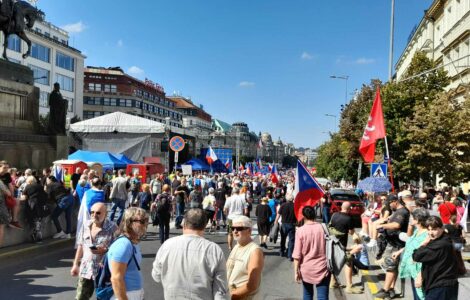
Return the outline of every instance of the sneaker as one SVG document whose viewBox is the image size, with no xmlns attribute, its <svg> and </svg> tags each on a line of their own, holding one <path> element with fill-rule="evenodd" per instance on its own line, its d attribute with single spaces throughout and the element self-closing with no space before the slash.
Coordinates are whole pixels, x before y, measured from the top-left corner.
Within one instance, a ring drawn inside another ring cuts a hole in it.
<svg viewBox="0 0 470 300">
<path fill-rule="evenodd" d="M 23 230 L 23 228 L 18 221 L 12 221 L 9 223 L 9 227 L 11 228 Z"/>
<path fill-rule="evenodd" d="M 378 292 L 373 295 L 376 298 L 386 298 L 390 297 L 389 291 L 385 291 L 383 288 L 378 291 Z"/>
<path fill-rule="evenodd" d="M 393 290 L 395 289 L 391 289 L 390 291 L 389 289 L 389 297 L 392 298 L 396 297 L 397 295 L 395 291 Z"/>
<path fill-rule="evenodd" d="M 346 293 L 351 294 L 359 294 L 363 293 L 363 290 L 359 289 L 361 288 L 351 286 L 347 286 L 345 290 Z"/>
<path fill-rule="evenodd" d="M 371 239 L 369 243 L 368 242 L 366 246 L 369 248 L 372 248 L 376 246 L 377 245 L 377 241 L 375 239 Z"/>
<path fill-rule="evenodd" d="M 364 237 L 369 235 L 365 232 L 361 230 L 359 233 L 360 236 L 363 237 Z"/>
<path fill-rule="evenodd" d="M 62 231 L 60 232 L 59 232 L 53 235 L 53 239 L 63 238 L 67 235 Z"/>
<path fill-rule="evenodd" d="M 69 234 L 71 233 L 67 234 L 63 233 L 65 234 L 60 238 L 65 239 L 71 239 L 71 234 Z"/>
</svg>

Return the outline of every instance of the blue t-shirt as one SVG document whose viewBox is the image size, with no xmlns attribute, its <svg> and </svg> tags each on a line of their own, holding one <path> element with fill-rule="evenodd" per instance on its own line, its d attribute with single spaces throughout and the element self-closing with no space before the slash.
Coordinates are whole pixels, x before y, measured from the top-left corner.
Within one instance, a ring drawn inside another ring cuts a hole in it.
<svg viewBox="0 0 470 300">
<path fill-rule="evenodd" d="M 368 253 L 366 245 L 363 245 L 362 250 L 358 253 L 355 254 L 356 259 L 357 259 L 365 266 L 369 266 L 369 262 Z"/>
<path fill-rule="evenodd" d="M 91 212 L 91 208 L 95 203 L 102 202 L 104 203 L 105 202 L 105 198 L 104 191 L 100 190 L 99 190 L 90 189 L 85 192 L 86 198 L 86 203 L 87 209 L 89 213 Z"/>
<path fill-rule="evenodd" d="M 108 262 L 112 261 L 126 264 L 127 268 L 124 279 L 127 291 L 139 290 L 143 288 L 143 280 L 141 272 L 138 269 L 134 259 L 132 256 L 134 251 L 137 262 L 141 267 L 142 257 L 141 251 L 139 245 L 133 245 L 127 237 L 121 237 L 116 240 L 111 246 L 107 254 L 108 256 Z M 112 271 L 111 264 L 109 264 L 110 271 Z"/>
<path fill-rule="evenodd" d="M 76 190 L 80 203 L 81 203 L 83 197 L 85 192 L 91 188 L 90 184 L 89 183 L 85 183 L 87 184 L 83 187 L 79 184 L 77 185 Z"/>
<path fill-rule="evenodd" d="M 276 211 L 277 205 L 280 203 L 275 199 L 273 198 L 268 201 L 268 205 L 270 208 L 272 213 L 269 219 L 269 222 L 274 222 L 276 217 Z"/>
</svg>

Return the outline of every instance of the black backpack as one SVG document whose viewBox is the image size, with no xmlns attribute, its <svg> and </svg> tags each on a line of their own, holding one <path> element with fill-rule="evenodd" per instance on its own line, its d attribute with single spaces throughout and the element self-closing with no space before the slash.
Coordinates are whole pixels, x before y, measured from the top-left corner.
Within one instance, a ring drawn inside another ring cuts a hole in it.
<svg viewBox="0 0 470 300">
<path fill-rule="evenodd" d="M 163 193 L 159 195 L 155 201 L 156 207 L 156 211 L 159 215 L 160 214 L 167 212 L 170 212 L 170 201 L 169 196 L 167 193 Z"/>
<path fill-rule="evenodd" d="M 109 268 L 108 261 L 108 255 L 106 254 L 103 259 L 102 263 L 99 268 L 97 275 L 95 279 L 95 292 L 98 300 L 109 300 L 115 294 L 112 288 L 111 279 L 111 272 Z M 127 265 L 129 265 L 133 259 L 138 269 L 140 272 L 140 267 L 135 256 L 135 248 L 132 244 L 133 249 L 133 253 Z M 119 239 L 123 237 L 128 238 L 125 236 L 119 236 L 113 243 Z"/>
</svg>

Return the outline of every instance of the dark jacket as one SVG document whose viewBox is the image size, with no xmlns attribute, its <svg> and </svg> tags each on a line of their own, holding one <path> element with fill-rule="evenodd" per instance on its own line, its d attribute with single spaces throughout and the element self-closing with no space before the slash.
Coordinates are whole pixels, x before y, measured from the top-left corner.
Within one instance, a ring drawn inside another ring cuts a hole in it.
<svg viewBox="0 0 470 300">
<path fill-rule="evenodd" d="M 422 263 L 422 267 L 423 287 L 426 292 L 434 288 L 454 286 L 458 283 L 457 278 L 457 264 L 455 252 L 451 239 L 444 233 L 439 239 L 431 240 L 426 246 L 416 249 L 413 254 L 413 260 Z"/>
</svg>

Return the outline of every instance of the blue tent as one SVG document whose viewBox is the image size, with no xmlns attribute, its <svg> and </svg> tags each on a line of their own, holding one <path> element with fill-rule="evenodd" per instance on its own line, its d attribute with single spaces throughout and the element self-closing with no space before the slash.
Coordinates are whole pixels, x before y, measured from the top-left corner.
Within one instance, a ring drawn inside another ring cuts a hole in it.
<svg viewBox="0 0 470 300">
<path fill-rule="evenodd" d="M 194 158 L 184 163 L 184 165 L 191 165 L 193 171 L 208 171 L 210 170 L 210 166 L 208 164 L 201 160 L 197 158 Z M 180 166 L 176 168 L 180 169 L 182 167 Z"/>
<path fill-rule="evenodd" d="M 137 164 L 137 162 L 133 161 L 126 156 L 127 155 L 121 154 L 111 154 L 114 156 L 119 160 L 127 164 Z"/>
<path fill-rule="evenodd" d="M 68 159 L 80 160 L 87 163 L 90 162 L 95 162 L 103 164 L 103 170 L 110 169 L 118 169 L 127 167 L 127 163 L 122 161 L 117 158 L 112 154 L 108 152 L 97 152 L 89 151 L 79 150 L 68 156 Z"/>
</svg>

